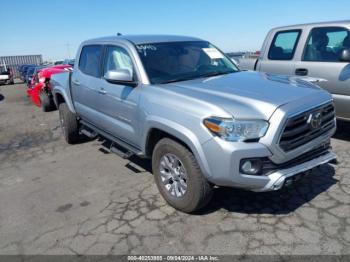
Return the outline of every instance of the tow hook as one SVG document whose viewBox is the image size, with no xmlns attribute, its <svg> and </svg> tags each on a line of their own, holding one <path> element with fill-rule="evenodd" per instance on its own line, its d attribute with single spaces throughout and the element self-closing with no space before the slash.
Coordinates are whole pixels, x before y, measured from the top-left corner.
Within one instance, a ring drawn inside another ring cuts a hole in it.
<svg viewBox="0 0 350 262">
<path fill-rule="evenodd" d="M 294 183 L 302 179 L 302 178 L 311 174 L 313 169 L 300 173 L 286 179 L 284 183 L 284 186 L 287 187 L 291 186 Z"/>
</svg>

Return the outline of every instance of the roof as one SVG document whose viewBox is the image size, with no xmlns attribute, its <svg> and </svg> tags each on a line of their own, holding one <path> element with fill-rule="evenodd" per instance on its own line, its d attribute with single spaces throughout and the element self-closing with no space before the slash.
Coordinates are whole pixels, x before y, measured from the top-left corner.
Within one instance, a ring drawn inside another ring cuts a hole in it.
<svg viewBox="0 0 350 262">
<path fill-rule="evenodd" d="M 289 25 L 285 26 L 281 26 L 273 28 L 274 29 L 286 28 L 291 27 L 311 26 L 328 26 L 344 24 L 350 24 L 350 20 L 344 20 L 342 21 L 338 21 L 320 22 L 309 23 L 299 24 Z"/>
<path fill-rule="evenodd" d="M 140 44 L 156 43 L 165 42 L 170 42 L 191 41 L 202 41 L 204 40 L 198 38 L 185 36 L 169 35 L 123 35 L 117 36 L 110 36 L 98 38 L 93 39 L 85 41 L 86 42 L 104 41 L 108 42 L 112 41 L 125 40 L 133 43 L 137 45 Z"/>
</svg>

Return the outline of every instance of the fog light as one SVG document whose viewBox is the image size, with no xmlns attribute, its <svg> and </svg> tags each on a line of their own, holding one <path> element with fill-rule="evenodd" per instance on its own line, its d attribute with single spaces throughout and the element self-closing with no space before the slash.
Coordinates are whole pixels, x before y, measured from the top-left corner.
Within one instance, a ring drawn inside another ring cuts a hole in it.
<svg viewBox="0 0 350 262">
<path fill-rule="evenodd" d="M 245 160 L 241 160 L 240 170 L 242 174 L 243 173 L 249 175 L 258 175 L 261 173 L 262 165 L 261 160 L 259 159 L 247 159 Z"/>
</svg>

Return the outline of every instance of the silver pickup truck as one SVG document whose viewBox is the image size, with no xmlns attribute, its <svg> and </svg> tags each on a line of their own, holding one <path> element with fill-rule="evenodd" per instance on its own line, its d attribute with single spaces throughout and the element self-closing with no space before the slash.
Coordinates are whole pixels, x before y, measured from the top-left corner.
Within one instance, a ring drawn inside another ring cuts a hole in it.
<svg viewBox="0 0 350 262">
<path fill-rule="evenodd" d="M 277 190 L 292 183 L 315 167 L 334 160 L 336 156 L 330 149 L 330 137 L 334 134 L 336 127 L 334 107 L 331 94 L 314 85 L 296 78 L 270 75 L 253 72 L 242 72 L 219 50 L 208 42 L 197 38 L 177 36 L 147 36 L 116 36 L 89 40 L 82 43 L 77 53 L 73 72 L 53 75 L 52 80 L 54 101 L 59 109 L 60 121 L 65 139 L 70 144 L 79 141 L 81 134 L 93 138 L 99 135 L 111 141 L 111 151 L 125 158 L 135 155 L 152 159 L 152 167 L 155 180 L 161 194 L 170 205 L 185 212 L 192 212 L 204 206 L 210 199 L 214 186 L 226 186 L 242 188 L 258 192 Z"/>
<path fill-rule="evenodd" d="M 298 76 L 304 80 L 312 82 L 329 91 L 333 95 L 334 99 L 337 117 L 344 120 L 350 121 L 350 21 L 319 23 L 297 25 L 274 28 L 267 35 L 261 49 L 261 53 L 259 59 L 239 59 L 239 66 L 241 70 L 253 70 L 276 74 L 291 75 Z"/>
</svg>

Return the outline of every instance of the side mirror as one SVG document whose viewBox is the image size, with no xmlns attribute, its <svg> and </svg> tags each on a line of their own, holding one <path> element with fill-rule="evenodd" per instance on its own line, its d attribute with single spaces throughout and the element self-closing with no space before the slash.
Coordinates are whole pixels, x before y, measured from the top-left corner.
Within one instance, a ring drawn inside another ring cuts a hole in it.
<svg viewBox="0 0 350 262">
<path fill-rule="evenodd" d="M 116 70 L 111 70 L 106 72 L 104 76 L 105 80 L 111 83 L 123 85 L 136 86 L 137 84 L 136 80 L 135 82 L 129 70 L 125 69 L 118 69 Z"/>
<path fill-rule="evenodd" d="M 340 57 L 340 61 L 343 62 L 350 62 L 350 49 L 345 49 L 343 50 L 342 51 Z"/>
</svg>

